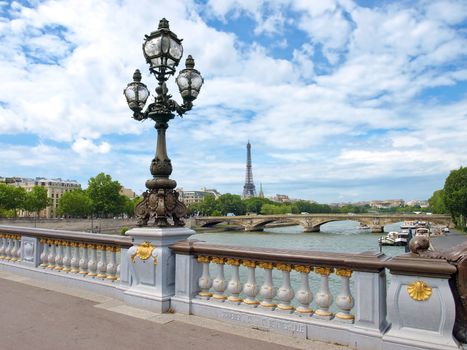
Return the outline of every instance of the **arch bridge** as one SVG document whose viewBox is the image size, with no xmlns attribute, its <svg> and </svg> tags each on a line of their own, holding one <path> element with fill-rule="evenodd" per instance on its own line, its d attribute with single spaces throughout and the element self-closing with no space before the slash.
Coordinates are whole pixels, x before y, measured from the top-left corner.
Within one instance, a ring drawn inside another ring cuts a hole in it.
<svg viewBox="0 0 467 350">
<path fill-rule="evenodd" d="M 430 222 L 451 228 L 455 227 L 449 215 L 432 215 L 410 214 L 301 214 L 299 215 L 258 215 L 236 216 L 223 216 L 201 217 L 194 218 L 195 225 L 199 227 L 212 227 L 221 223 L 241 226 L 246 231 L 262 231 L 267 224 L 274 223 L 288 223 L 302 226 L 305 232 L 319 232 L 322 225 L 328 222 L 350 220 L 359 222 L 362 224 L 369 226 L 373 233 L 384 232 L 384 225 L 407 221 L 423 221 Z"/>
</svg>

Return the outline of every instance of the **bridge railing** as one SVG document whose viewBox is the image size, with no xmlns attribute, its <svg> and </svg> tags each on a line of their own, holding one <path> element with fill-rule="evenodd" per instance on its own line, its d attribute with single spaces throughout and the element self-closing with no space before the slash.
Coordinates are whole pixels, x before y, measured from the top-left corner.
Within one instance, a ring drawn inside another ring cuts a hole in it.
<svg viewBox="0 0 467 350">
<path fill-rule="evenodd" d="M 9 226 L 0 226 L 0 259 L 2 263 L 18 267 L 22 266 L 32 269 L 37 269 L 47 274 L 64 277 L 71 277 L 75 280 L 92 280 L 111 285 L 129 282 L 128 267 L 122 270 L 121 266 L 126 264 L 126 252 L 132 244 L 130 237 L 123 237 L 90 233 Z"/>
<path fill-rule="evenodd" d="M 137 228 L 126 232 L 129 237 L 7 226 L 0 226 L 0 269 L 57 282 L 73 287 L 82 287 L 112 296 L 134 305 L 160 312 L 172 311 L 201 316 L 280 333 L 341 344 L 360 349 L 460 349 L 452 334 L 456 313 L 454 297 L 448 282 L 458 270 L 443 259 L 428 259 L 412 254 L 389 258 L 377 251 L 355 254 L 283 249 L 269 249 L 209 244 L 187 238 L 196 232 L 185 228 Z M 389 271 L 390 284 L 385 279 Z"/>
<path fill-rule="evenodd" d="M 176 277 L 175 294 L 171 300 L 171 307 L 178 312 L 208 317 L 267 330 L 329 342 L 336 342 L 360 349 L 458 349 L 458 344 L 452 335 L 455 315 L 454 300 L 448 281 L 457 269 L 443 260 L 430 261 L 411 254 L 395 258 L 388 258 L 384 254 L 373 252 L 354 254 L 216 245 L 187 240 L 175 243 L 169 247 L 176 253 Z M 391 272 L 389 288 L 386 279 L 387 270 Z"/>
</svg>

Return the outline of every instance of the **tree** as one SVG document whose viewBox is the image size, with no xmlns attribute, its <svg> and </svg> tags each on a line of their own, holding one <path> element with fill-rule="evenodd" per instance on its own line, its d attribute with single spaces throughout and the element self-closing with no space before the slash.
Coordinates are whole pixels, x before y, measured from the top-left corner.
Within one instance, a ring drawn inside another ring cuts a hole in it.
<svg viewBox="0 0 467 350">
<path fill-rule="evenodd" d="M 39 212 L 49 206 L 51 201 L 48 197 L 48 192 L 46 188 L 39 186 L 33 186 L 31 191 L 26 193 L 25 201 L 23 206 L 25 210 L 31 212 L 35 212 L 37 217 L 39 216 Z"/>
<path fill-rule="evenodd" d="M 212 215 L 213 211 L 216 210 L 216 200 L 214 196 L 215 195 L 209 195 L 205 196 L 201 202 L 196 205 L 193 205 L 192 208 L 194 213 L 198 213 L 204 216 L 208 216 Z"/>
<path fill-rule="evenodd" d="M 444 190 L 442 189 L 434 192 L 428 201 L 430 209 L 433 213 L 438 214 L 444 214 L 448 213 L 444 200 Z"/>
<path fill-rule="evenodd" d="M 270 204 L 273 202 L 268 199 L 256 197 L 252 197 L 250 198 L 244 199 L 243 202 L 245 204 L 246 212 L 259 214 L 261 213 L 261 209 L 264 204 Z"/>
<path fill-rule="evenodd" d="M 227 193 L 222 195 L 217 199 L 216 204 L 216 209 L 224 215 L 228 213 L 233 213 L 236 215 L 244 215 L 246 212 L 246 207 L 239 195 L 235 195 Z"/>
<path fill-rule="evenodd" d="M 444 196 L 443 196 L 446 207 L 451 214 L 457 226 L 460 226 L 464 230 L 466 229 L 467 207 L 467 167 L 461 167 L 457 170 L 451 171 L 445 182 L 444 189 Z"/>
<path fill-rule="evenodd" d="M 92 213 L 92 201 L 86 192 L 80 189 L 77 189 L 72 191 L 64 193 L 60 199 L 58 209 L 59 215 L 67 215 L 73 217 L 86 217 Z"/>
<path fill-rule="evenodd" d="M 13 211 L 13 216 L 16 216 L 16 209 L 23 209 L 24 207 L 26 196 L 26 192 L 24 188 L 4 184 L 0 184 L 0 209 L 7 211 Z"/>
<path fill-rule="evenodd" d="M 99 216 L 120 215 L 124 210 L 125 201 L 123 197 L 119 192 L 122 187 L 118 181 L 113 181 L 110 175 L 100 173 L 95 177 L 91 177 L 88 182 L 88 187 L 86 191 L 93 203 L 93 212 Z"/>
</svg>

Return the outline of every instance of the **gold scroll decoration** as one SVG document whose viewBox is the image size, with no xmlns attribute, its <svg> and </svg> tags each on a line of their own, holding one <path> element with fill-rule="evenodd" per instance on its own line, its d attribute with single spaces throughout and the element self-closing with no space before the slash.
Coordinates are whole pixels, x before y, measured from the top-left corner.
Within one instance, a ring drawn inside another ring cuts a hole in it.
<svg viewBox="0 0 467 350">
<path fill-rule="evenodd" d="M 144 242 L 138 245 L 135 253 L 131 255 L 131 260 L 133 264 L 135 262 L 135 258 L 138 257 L 139 259 L 144 261 L 151 257 L 152 253 L 155 248 L 150 242 L 146 241 L 144 241 Z M 154 257 L 154 264 L 157 264 L 157 258 Z"/>
<path fill-rule="evenodd" d="M 418 280 L 407 286 L 407 291 L 409 295 L 413 300 L 420 301 L 425 301 L 429 299 L 431 297 L 432 293 L 432 288 L 428 286 L 425 282 Z"/>
</svg>

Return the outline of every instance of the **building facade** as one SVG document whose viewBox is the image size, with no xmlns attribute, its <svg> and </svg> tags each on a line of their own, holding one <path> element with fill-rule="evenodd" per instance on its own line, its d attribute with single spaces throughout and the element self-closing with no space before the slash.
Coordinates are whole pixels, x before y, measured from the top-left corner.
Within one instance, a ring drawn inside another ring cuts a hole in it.
<svg viewBox="0 0 467 350">
<path fill-rule="evenodd" d="M 180 188 L 176 190 L 179 194 L 179 199 L 187 206 L 201 202 L 208 195 L 212 195 L 216 200 L 220 195 L 220 193 L 215 189 L 211 189 L 203 188 L 199 191 L 184 191 L 183 188 Z"/>
<path fill-rule="evenodd" d="M 62 180 L 61 178 L 49 179 L 41 177 L 36 177 L 35 179 L 29 178 L 13 177 L 11 178 L 0 178 L 0 181 L 5 182 L 7 184 L 18 187 L 23 187 L 27 192 L 31 191 L 34 186 L 38 186 L 46 188 L 48 196 L 51 201 L 51 205 L 39 212 L 39 218 L 54 218 L 58 216 L 57 210 L 60 198 L 62 197 L 64 193 L 77 189 L 81 189 L 81 185 L 75 180 Z M 18 212 L 20 217 L 27 217 L 35 215 L 33 214 L 22 210 Z"/>
</svg>

